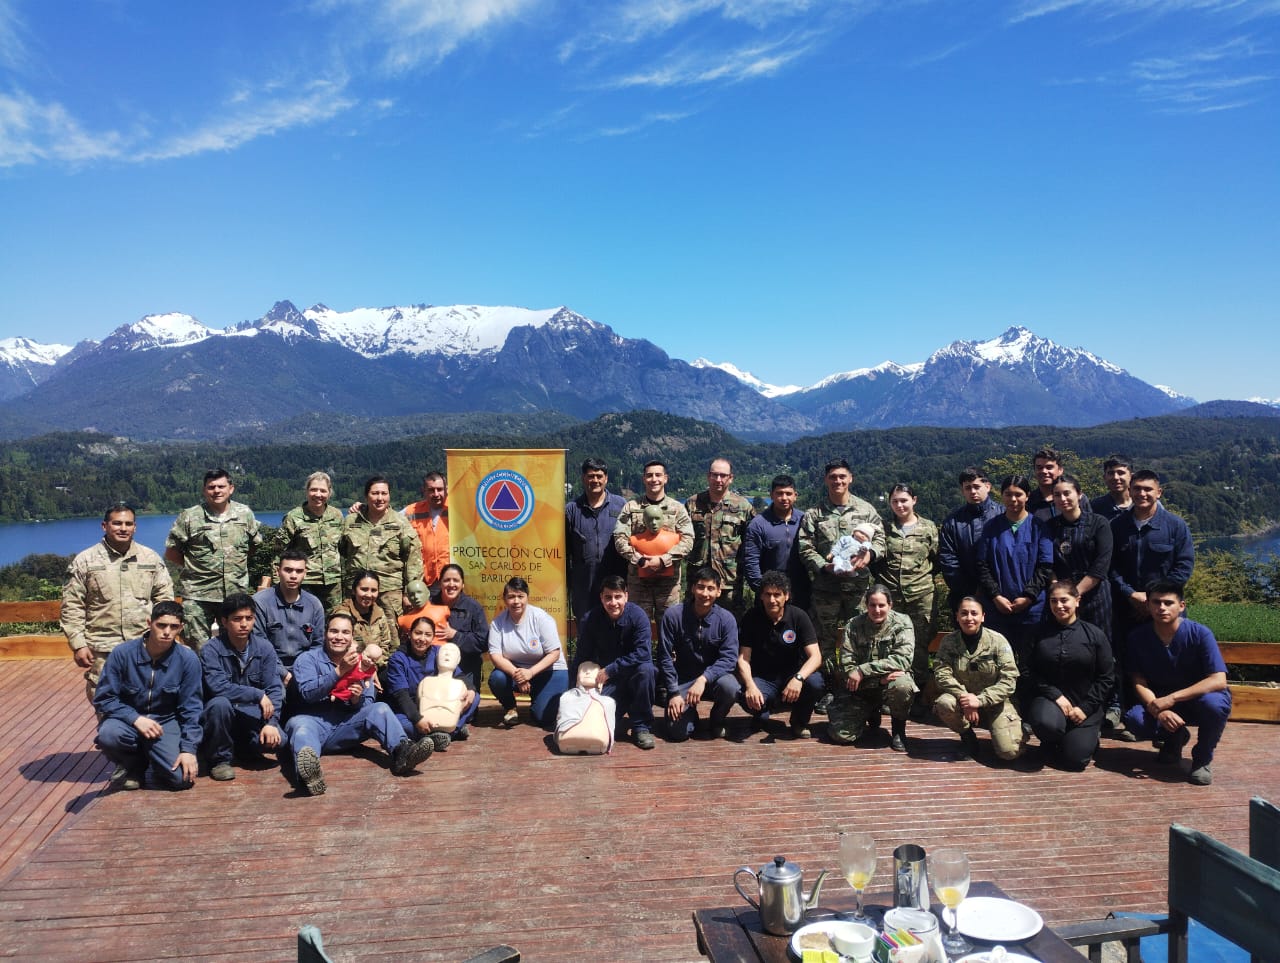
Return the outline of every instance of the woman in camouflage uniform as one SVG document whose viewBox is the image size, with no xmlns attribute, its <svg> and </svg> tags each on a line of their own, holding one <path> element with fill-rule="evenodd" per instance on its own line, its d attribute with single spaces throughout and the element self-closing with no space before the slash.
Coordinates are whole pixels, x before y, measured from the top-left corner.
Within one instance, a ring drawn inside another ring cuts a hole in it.
<svg viewBox="0 0 1280 963">
<path fill-rule="evenodd" d="M 327 614 L 335 610 L 342 600 L 342 559 L 339 552 L 339 542 L 343 529 L 342 512 L 329 503 L 333 488 L 330 476 L 322 471 L 316 471 L 306 479 L 306 502 L 286 513 L 281 522 L 282 551 L 297 550 L 307 555 L 307 572 L 301 588 L 316 596 Z M 260 588 L 270 587 L 268 580 Z"/>
<path fill-rule="evenodd" d="M 877 584 L 868 589 L 864 602 L 864 611 L 847 621 L 840 644 L 823 671 L 834 691 L 834 698 L 828 711 L 829 735 L 835 743 L 849 744 L 860 738 L 873 718 L 878 729 L 880 714 L 887 708 L 892 722 L 891 749 L 906 753 L 905 726 L 916 689 L 910 670 L 915 647 L 914 631 L 909 617 L 894 611 L 891 593 L 887 587 Z"/>
<path fill-rule="evenodd" d="M 943 638 L 934 665 L 934 678 L 941 692 L 934 705 L 935 713 L 944 725 L 961 735 L 960 759 L 976 756 L 979 744 L 973 727 L 980 725 L 989 728 L 995 753 L 1003 760 L 1012 760 L 1021 755 L 1026 741 L 1021 718 L 1012 701 L 1019 674 L 1012 648 L 1004 635 L 984 627 L 984 608 L 978 600 L 970 596 L 960 600 L 955 617 L 959 629 Z"/>
<path fill-rule="evenodd" d="M 377 572 L 380 582 L 378 603 L 393 621 L 403 613 L 403 595 L 408 583 L 422 580 L 424 571 L 420 540 L 406 517 L 390 508 L 391 500 L 388 480 L 382 476 L 373 476 L 366 481 L 363 502 L 356 505 L 345 519 L 339 549 L 344 561 L 344 581 L 348 587 L 348 594 L 357 574 L 367 570 Z"/>
<path fill-rule="evenodd" d="M 936 608 L 934 589 L 934 574 L 938 568 L 939 532 L 936 524 L 915 514 L 917 498 L 911 486 L 899 483 L 890 491 L 889 504 L 894 517 L 886 532 L 886 552 L 876 565 L 877 575 L 891 591 L 895 611 L 908 617 L 912 622 L 915 638 L 915 648 L 911 669 L 917 688 L 923 691 L 929 682 L 929 647 L 935 634 Z"/>
<path fill-rule="evenodd" d="M 392 654 L 399 648 L 400 640 L 396 625 L 378 604 L 379 576 L 373 570 L 357 574 L 350 598 L 343 601 L 334 614 L 345 614 L 352 619 L 353 636 L 357 650 L 363 652 L 369 644 L 375 644 L 381 647 L 383 655 L 378 664 L 380 669 L 385 668 Z"/>
</svg>

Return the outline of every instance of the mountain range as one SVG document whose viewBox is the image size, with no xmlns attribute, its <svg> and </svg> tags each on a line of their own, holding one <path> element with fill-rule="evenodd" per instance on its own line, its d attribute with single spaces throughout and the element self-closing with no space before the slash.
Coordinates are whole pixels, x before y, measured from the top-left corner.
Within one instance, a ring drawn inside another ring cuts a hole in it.
<svg viewBox="0 0 1280 963">
<path fill-rule="evenodd" d="M 1085 426 L 1124 418 L 1172 413 L 1196 402 L 1166 388 L 1149 385 L 1089 351 L 1061 346 L 1017 326 L 988 341 L 954 341 L 918 363 L 884 363 L 834 374 L 808 387 L 769 385 L 726 362 L 676 360 L 648 340 L 623 338 L 609 327 L 562 307 L 542 310 L 505 307 L 420 305 L 336 311 L 320 303 L 302 311 L 282 300 L 260 318 L 223 329 L 210 328 L 185 313 L 157 314 L 117 328 L 103 339 L 66 347 L 17 337 L 0 341 L 0 436 L 14 438 L 58 430 L 92 430 L 144 439 L 211 439 L 265 431 L 307 414 L 374 419 L 467 412 L 558 413 L 589 420 L 602 413 L 652 408 L 717 424 L 742 438 L 778 440 L 836 431 L 903 426 L 996 427 L 1017 424 Z"/>
</svg>

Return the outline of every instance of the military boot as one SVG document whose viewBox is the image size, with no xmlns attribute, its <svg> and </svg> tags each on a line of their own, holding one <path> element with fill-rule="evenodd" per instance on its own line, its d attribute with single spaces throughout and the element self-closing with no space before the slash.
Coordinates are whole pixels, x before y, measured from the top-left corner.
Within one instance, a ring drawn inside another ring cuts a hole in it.
<svg viewBox="0 0 1280 963">
<path fill-rule="evenodd" d="M 891 735 L 890 748 L 894 751 L 903 753 L 907 752 L 907 747 L 905 741 L 906 719 L 891 719 Z"/>
</svg>

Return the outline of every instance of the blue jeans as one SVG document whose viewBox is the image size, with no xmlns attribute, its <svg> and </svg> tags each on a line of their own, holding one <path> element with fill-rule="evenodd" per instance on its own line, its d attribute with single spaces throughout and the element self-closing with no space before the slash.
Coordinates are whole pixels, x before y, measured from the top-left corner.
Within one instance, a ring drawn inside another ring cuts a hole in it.
<svg viewBox="0 0 1280 963">
<path fill-rule="evenodd" d="M 384 750 L 390 753 L 405 740 L 405 735 L 389 704 L 368 702 L 347 718 L 340 720 L 302 713 L 292 716 L 286 726 L 289 745 L 295 757 L 303 748 L 312 748 L 318 756 L 328 752 L 338 752 L 353 748 L 370 738 L 376 738 Z"/>
<path fill-rule="evenodd" d="M 268 723 L 263 721 L 260 705 L 233 704 L 226 697 L 215 697 L 206 703 L 202 723 L 204 738 L 201 747 L 209 766 L 232 762 L 233 755 L 238 754 L 242 757 L 262 755 L 259 740 L 260 730 Z M 287 744 L 284 731 L 277 718 L 273 716 L 269 723 L 280 729 L 282 737 L 279 750 L 283 750 Z"/>
<path fill-rule="evenodd" d="M 415 740 L 420 736 L 414 723 L 409 720 L 407 716 L 397 712 L 396 719 L 401 725 L 407 737 Z M 471 704 L 459 716 L 458 727 L 468 724 L 476 714 L 480 701 L 477 693 Z"/>
<path fill-rule="evenodd" d="M 163 734 L 155 740 L 144 738 L 134 726 L 115 719 L 106 719 L 100 725 L 97 735 L 97 744 L 107 758 L 134 774 L 144 774 L 149 766 L 156 779 L 168 789 L 189 789 L 193 784 L 184 780 L 180 770 L 175 768 L 180 749 L 180 725 L 176 719 L 163 723 Z"/>
<path fill-rule="evenodd" d="M 1192 700 L 1178 703 L 1173 709 L 1186 723 L 1188 727 L 1195 726 L 1198 730 L 1197 740 L 1191 751 L 1192 768 L 1197 768 L 1211 763 L 1217 745 L 1223 733 L 1231 708 L 1232 701 L 1230 691 L 1226 689 L 1205 694 Z M 1140 739 L 1153 739 L 1160 730 L 1156 718 L 1148 713 L 1142 705 L 1129 708 L 1124 717 L 1126 728 Z"/>
<path fill-rule="evenodd" d="M 530 680 L 531 711 L 534 719 L 543 729 L 552 730 L 555 724 L 560 696 L 569 688 L 568 669 L 547 668 Z M 506 710 L 514 709 L 516 705 L 514 684 L 510 676 L 495 667 L 489 675 L 489 685 L 492 693 Z"/>
<path fill-rule="evenodd" d="M 714 728 L 723 724 L 733 705 L 733 696 L 720 683 L 726 678 L 732 678 L 732 672 L 706 687 L 702 701 L 711 703 L 710 718 L 710 725 Z M 680 742 L 688 739 L 693 732 L 698 718 L 698 706 L 687 706 L 680 719 L 673 722 L 664 714 L 668 740 Z M 696 680 L 679 684 L 669 695 L 685 696 Z"/>
</svg>

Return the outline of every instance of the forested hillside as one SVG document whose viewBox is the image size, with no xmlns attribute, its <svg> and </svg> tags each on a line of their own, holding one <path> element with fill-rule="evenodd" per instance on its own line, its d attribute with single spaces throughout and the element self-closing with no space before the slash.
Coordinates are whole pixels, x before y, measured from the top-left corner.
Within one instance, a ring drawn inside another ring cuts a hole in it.
<svg viewBox="0 0 1280 963">
<path fill-rule="evenodd" d="M 7 444 L 0 455 L 0 521 L 97 515 L 110 501 L 125 500 L 144 512 L 174 512 L 197 501 L 200 478 L 208 467 L 222 465 L 234 474 L 238 498 L 260 510 L 282 510 L 300 502 L 304 477 L 317 468 L 332 473 L 339 505 L 357 496 L 363 478 L 376 471 L 390 477 L 397 505 L 413 499 L 424 471 L 445 468 L 444 448 L 565 448 L 571 479 L 576 480 L 578 463 L 591 454 L 610 463 L 614 488 L 638 489 L 642 463 L 655 456 L 668 461 L 672 493 L 689 494 L 704 487 L 706 465 L 715 455 L 731 458 L 736 472 L 735 487 L 751 495 L 766 493 L 769 479 L 780 471 L 796 476 L 805 505 L 819 496 L 821 465 L 831 457 L 847 457 L 856 470 L 856 493 L 878 503 L 890 486 L 903 480 L 916 486 L 922 515 L 939 519 L 957 502 L 955 475 L 965 465 L 978 463 L 994 475 L 1029 470 L 1031 452 L 1046 443 L 1069 453 L 1068 465 L 1091 494 L 1101 493 L 1101 461 L 1113 452 L 1128 455 L 1138 466 L 1155 468 L 1165 479 L 1166 504 L 1186 517 L 1198 535 L 1225 535 L 1252 532 L 1280 521 L 1280 419 L 1163 416 L 1079 429 L 1024 427 L 997 429 L 909 428 L 834 434 L 782 444 L 746 443 L 710 424 L 642 410 L 575 423 L 552 417 L 472 416 L 454 430 L 398 437 L 396 431 L 368 423 L 369 444 L 143 444 L 97 434 L 54 434 Z"/>
</svg>

